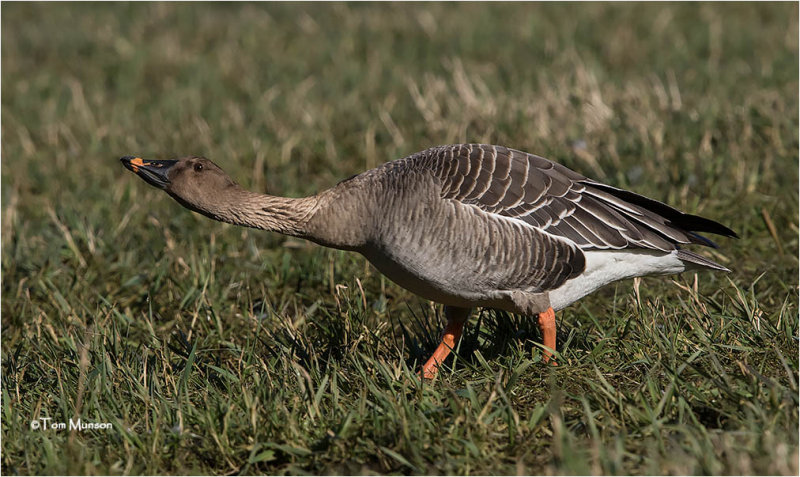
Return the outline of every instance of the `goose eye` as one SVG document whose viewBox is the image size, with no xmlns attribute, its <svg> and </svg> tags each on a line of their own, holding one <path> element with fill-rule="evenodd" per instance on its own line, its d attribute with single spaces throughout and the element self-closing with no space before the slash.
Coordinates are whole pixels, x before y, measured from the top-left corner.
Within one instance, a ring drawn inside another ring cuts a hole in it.
<svg viewBox="0 0 800 477">
<path fill-rule="evenodd" d="M 200 163 L 195 163 L 193 167 L 196 172 L 199 172 L 203 170 L 203 165 Z"/>
</svg>

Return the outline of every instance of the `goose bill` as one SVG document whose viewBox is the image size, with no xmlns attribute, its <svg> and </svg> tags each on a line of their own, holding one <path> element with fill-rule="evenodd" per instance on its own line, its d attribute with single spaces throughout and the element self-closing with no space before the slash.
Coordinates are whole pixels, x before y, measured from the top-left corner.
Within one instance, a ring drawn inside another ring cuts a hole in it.
<svg viewBox="0 0 800 477">
<path fill-rule="evenodd" d="M 144 160 L 138 157 L 132 156 L 126 156 L 120 159 L 124 166 L 136 174 L 149 184 L 160 189 L 164 189 L 170 182 L 168 175 L 169 171 L 178 161 L 176 160 Z"/>
</svg>

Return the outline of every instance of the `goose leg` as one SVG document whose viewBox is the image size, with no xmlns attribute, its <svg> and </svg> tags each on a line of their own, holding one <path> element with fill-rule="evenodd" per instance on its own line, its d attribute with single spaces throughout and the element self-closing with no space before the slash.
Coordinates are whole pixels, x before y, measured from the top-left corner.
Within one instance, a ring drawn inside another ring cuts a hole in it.
<svg viewBox="0 0 800 477">
<path fill-rule="evenodd" d="M 546 311 L 538 314 L 538 324 L 543 337 L 543 343 L 545 347 L 555 350 L 556 348 L 556 331 L 555 314 L 553 308 L 551 307 Z M 543 350 L 543 358 L 545 363 L 551 362 L 550 361 L 552 354 L 549 350 Z M 552 365 L 558 366 L 556 362 L 552 360 Z"/>
<path fill-rule="evenodd" d="M 447 321 L 440 343 L 429 360 L 424 364 L 421 375 L 424 379 L 432 379 L 436 376 L 439 366 L 455 347 L 462 334 L 465 323 L 472 309 L 445 306 L 444 310 Z"/>
</svg>

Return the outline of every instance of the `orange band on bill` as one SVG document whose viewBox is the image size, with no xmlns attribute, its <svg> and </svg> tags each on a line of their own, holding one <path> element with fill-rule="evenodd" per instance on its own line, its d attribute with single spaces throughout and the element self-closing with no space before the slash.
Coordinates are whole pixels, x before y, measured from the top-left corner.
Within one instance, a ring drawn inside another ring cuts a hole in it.
<svg viewBox="0 0 800 477">
<path fill-rule="evenodd" d="M 138 167 L 136 166 L 143 166 L 148 165 L 140 158 L 136 157 L 130 161 L 131 167 L 132 165 L 133 172 L 138 173 Z"/>
<path fill-rule="evenodd" d="M 154 163 L 150 162 L 144 162 L 144 160 L 138 157 L 136 157 L 130 161 L 130 163 L 133 169 L 133 172 L 138 172 L 138 167 L 136 166 L 152 166 L 161 167 L 161 165 L 159 164 Z"/>
</svg>

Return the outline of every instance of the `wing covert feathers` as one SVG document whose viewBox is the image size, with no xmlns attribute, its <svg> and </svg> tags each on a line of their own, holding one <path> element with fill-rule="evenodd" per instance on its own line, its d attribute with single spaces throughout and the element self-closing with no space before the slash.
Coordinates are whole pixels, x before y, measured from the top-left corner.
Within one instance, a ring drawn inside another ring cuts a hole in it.
<svg viewBox="0 0 800 477">
<path fill-rule="evenodd" d="M 707 232 L 730 237 L 737 237 L 732 230 L 712 220 L 684 213 L 661 202 L 589 179 L 559 164 L 538 156 L 500 146 L 473 144 L 434 147 L 405 159 L 432 170 L 441 183 L 441 196 L 494 214 L 519 220 L 545 233 L 569 240 L 584 250 L 638 248 L 659 250 L 667 252 L 679 249 L 681 244 L 716 245 L 695 232 Z M 727 270 L 722 266 L 691 252 L 680 250 L 679 257 L 683 260 L 714 269 Z"/>
</svg>

